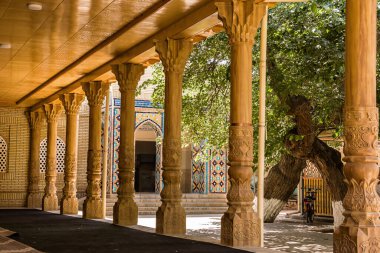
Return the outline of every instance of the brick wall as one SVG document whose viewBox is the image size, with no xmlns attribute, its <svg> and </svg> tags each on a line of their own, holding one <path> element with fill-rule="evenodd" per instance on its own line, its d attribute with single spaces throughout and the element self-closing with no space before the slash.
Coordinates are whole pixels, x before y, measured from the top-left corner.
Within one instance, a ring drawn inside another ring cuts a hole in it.
<svg viewBox="0 0 380 253">
<path fill-rule="evenodd" d="M 30 143 L 30 130 L 27 118 L 25 114 L 25 109 L 21 108 L 0 108 L 0 135 L 7 142 L 8 148 L 8 164 L 6 173 L 0 173 L 0 207 L 21 207 L 26 205 L 26 201 L 28 181 L 29 147 Z M 89 118 L 87 108 L 84 108 L 81 112 L 79 119 L 78 158 L 78 167 L 77 186 L 79 198 L 85 196 L 85 192 L 87 184 L 86 178 L 87 162 L 88 138 L 88 122 Z M 66 144 L 66 126 L 65 113 L 58 120 L 58 135 Z M 57 178 L 57 194 L 60 199 L 62 196 L 62 189 L 64 185 L 64 173 L 58 173 Z M 40 173 L 40 178 L 39 187 L 42 197 L 45 185 L 45 173 Z M 45 121 L 42 125 L 40 142 L 44 140 L 47 136 L 47 125 Z"/>
<path fill-rule="evenodd" d="M 29 127 L 27 119 L 24 113 L 24 109 L 6 108 L 0 108 L 0 135 L 7 143 L 8 148 L 7 161 L 7 169 L 5 173 L 0 173 L 0 206 L 11 206 L 18 207 L 26 205 L 27 175 L 29 152 Z"/>
</svg>

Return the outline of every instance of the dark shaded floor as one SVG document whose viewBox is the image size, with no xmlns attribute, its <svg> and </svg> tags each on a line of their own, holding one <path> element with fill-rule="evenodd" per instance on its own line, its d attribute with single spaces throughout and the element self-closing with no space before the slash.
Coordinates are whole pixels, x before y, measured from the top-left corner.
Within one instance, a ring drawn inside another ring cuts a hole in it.
<svg viewBox="0 0 380 253">
<path fill-rule="evenodd" d="M 129 228 L 115 226 L 111 224 L 102 222 L 49 213 L 37 210 L 25 209 L 0 209 L 0 226 L 18 233 L 13 239 L 45 252 L 118 252 L 139 253 L 152 252 L 156 253 L 160 252 L 171 253 L 200 253 L 204 252 L 211 253 L 216 252 L 221 253 L 225 252 L 238 253 L 242 253 L 247 251 L 239 250 L 212 244 L 149 233 Z"/>
</svg>

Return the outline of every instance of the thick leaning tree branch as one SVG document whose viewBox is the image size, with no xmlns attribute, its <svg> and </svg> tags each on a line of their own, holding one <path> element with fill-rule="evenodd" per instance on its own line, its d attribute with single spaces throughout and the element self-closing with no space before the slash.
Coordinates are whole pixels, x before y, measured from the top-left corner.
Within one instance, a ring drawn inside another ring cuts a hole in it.
<svg viewBox="0 0 380 253">
<path fill-rule="evenodd" d="M 317 138 L 312 119 L 312 108 L 308 99 L 302 96 L 287 96 L 286 102 L 289 107 L 289 114 L 294 116 L 295 127 L 289 131 L 288 136 L 293 135 L 302 136 L 302 139 L 295 140 L 290 138 L 286 138 L 285 145 L 289 153 L 281 158 L 280 162 L 271 169 L 265 181 L 265 191 L 264 195 L 265 201 L 265 222 L 273 222 L 289 198 L 296 188 L 300 178 L 302 171 L 306 166 L 306 159 L 315 164 L 321 174 L 324 181 L 332 194 L 332 198 L 333 202 L 341 203 L 347 191 L 347 187 L 344 182 L 343 167 L 340 153 L 336 150 Z M 341 213 L 341 208 L 338 208 Z M 338 213 L 337 216 L 342 216 Z"/>
</svg>

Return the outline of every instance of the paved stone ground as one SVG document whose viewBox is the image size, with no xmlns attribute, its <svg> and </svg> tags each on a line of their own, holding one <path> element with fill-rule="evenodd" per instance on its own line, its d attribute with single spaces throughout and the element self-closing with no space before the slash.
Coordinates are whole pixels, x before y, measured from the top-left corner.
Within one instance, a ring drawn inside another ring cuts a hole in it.
<svg viewBox="0 0 380 253">
<path fill-rule="evenodd" d="M 285 213 L 281 213 L 274 224 L 265 224 L 265 248 L 283 252 L 295 252 L 326 253 L 333 252 L 332 230 L 333 228 L 332 224 L 317 222 L 311 225 L 302 220 L 290 219 L 285 217 Z M 220 241 L 220 221 L 221 215 L 207 215 L 199 216 L 192 215 L 187 217 L 187 234 L 186 238 L 217 243 Z M 153 228 L 155 227 L 155 216 L 140 216 L 138 225 L 146 227 Z M 245 249 L 253 252 L 256 249 Z"/>
</svg>

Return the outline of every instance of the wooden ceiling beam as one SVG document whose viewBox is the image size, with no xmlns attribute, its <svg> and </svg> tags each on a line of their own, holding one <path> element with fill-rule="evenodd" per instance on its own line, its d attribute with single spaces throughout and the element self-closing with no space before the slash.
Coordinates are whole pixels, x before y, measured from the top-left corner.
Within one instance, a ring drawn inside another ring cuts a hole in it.
<svg viewBox="0 0 380 253">
<path fill-rule="evenodd" d="M 152 15 L 156 12 L 166 4 L 172 0 L 160 0 L 145 11 L 140 15 L 135 18 L 110 36 L 88 51 L 83 55 L 63 69 L 56 74 L 51 77 L 50 78 L 17 101 L 16 104 L 19 105 L 39 91 L 47 86 L 55 80 L 74 68 L 87 59 L 93 54 L 98 51 L 105 47 L 111 43 L 133 27 L 137 24 L 141 22 L 145 19 Z"/>
<path fill-rule="evenodd" d="M 129 49 L 85 75 L 85 76 L 78 79 L 59 91 L 42 100 L 29 108 L 31 112 L 39 108 L 44 104 L 52 102 L 58 99 L 59 95 L 71 92 L 79 88 L 82 82 L 90 81 L 95 79 L 106 72 L 110 71 L 112 64 L 118 64 L 130 61 L 134 63 L 133 59 L 145 53 L 155 54 L 154 47 L 154 41 L 164 39 L 168 37 L 177 38 L 185 38 L 189 37 L 186 33 L 186 31 L 197 25 L 202 24 L 205 30 L 209 29 L 221 22 L 217 19 L 216 7 L 213 0 L 199 8 L 178 21 L 172 24 L 133 47 Z M 141 62 L 134 62 L 137 63 L 143 63 L 151 58 L 147 56 L 145 60 Z M 191 36 L 197 35 L 195 33 Z"/>
</svg>

